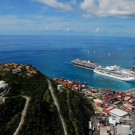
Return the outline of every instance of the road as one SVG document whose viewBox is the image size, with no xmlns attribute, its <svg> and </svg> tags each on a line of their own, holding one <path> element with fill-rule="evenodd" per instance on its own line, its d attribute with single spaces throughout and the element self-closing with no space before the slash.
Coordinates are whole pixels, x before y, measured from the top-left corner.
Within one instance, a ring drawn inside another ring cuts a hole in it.
<svg viewBox="0 0 135 135">
<path fill-rule="evenodd" d="M 63 129 L 65 135 L 68 135 L 67 130 L 65 125 L 64 120 L 61 114 L 60 109 L 55 96 L 53 87 L 52 86 L 50 80 L 48 80 L 49 89 L 51 93 L 52 97 L 57 109 L 58 114 L 62 123 Z"/>
<path fill-rule="evenodd" d="M 26 96 L 22 96 L 26 99 L 26 102 L 23 110 L 21 116 L 21 120 L 16 130 L 13 135 L 18 135 L 19 131 L 21 128 L 24 122 L 25 117 L 26 115 L 26 113 L 30 99 L 30 98 Z"/>
<path fill-rule="evenodd" d="M 7 93 L 8 95 L 9 90 L 10 89 L 6 89 L 6 90 L 0 93 L 0 97 L 4 97 Z"/>
</svg>

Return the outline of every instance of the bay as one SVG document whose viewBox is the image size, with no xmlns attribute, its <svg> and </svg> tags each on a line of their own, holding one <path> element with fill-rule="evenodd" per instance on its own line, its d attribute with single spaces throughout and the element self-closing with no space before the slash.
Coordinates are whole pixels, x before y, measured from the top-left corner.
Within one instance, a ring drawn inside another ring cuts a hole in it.
<svg viewBox="0 0 135 135">
<path fill-rule="evenodd" d="M 106 66 L 116 65 L 120 66 L 124 68 L 129 68 L 135 65 L 135 38 L 127 37 L 103 37 L 81 36 L 67 36 L 45 35 L 39 36 L 0 36 L 0 63 L 16 63 L 31 64 L 42 72 L 50 77 L 56 78 L 63 77 L 66 79 L 74 80 L 83 82 L 87 82 L 89 86 L 97 88 L 110 89 L 120 91 L 122 91 L 133 88 L 135 87 L 135 83 L 121 81 L 106 77 L 98 75 L 89 70 L 83 69 L 76 67 L 71 64 L 67 64 L 64 62 L 70 62 L 74 59 L 79 58 L 83 60 L 91 60 L 101 65 Z"/>
</svg>

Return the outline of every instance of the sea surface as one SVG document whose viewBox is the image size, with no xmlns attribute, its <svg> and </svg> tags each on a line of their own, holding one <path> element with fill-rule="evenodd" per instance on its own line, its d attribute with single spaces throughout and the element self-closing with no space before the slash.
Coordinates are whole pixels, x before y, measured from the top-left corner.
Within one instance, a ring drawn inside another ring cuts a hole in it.
<svg viewBox="0 0 135 135">
<path fill-rule="evenodd" d="M 76 67 L 71 64 L 67 64 L 64 62 L 70 62 L 74 59 L 79 58 L 83 60 L 90 60 L 104 66 L 118 65 L 124 68 L 129 68 L 135 65 L 135 38 L 119 37 L 103 37 L 81 36 L 0 36 L 0 63 L 14 63 L 31 64 L 43 73 L 51 77 L 56 78 L 63 77 L 68 80 L 74 80 L 82 82 L 87 82 L 89 86 L 97 88 L 109 89 L 113 90 L 122 91 L 133 88 L 135 87 L 135 83 L 121 81 L 95 74 L 93 71 L 80 68 Z"/>
</svg>

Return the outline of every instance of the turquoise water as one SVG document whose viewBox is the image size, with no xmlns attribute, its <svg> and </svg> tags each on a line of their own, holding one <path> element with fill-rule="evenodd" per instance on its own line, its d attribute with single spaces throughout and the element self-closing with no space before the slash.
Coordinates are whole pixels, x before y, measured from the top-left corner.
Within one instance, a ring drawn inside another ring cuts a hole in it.
<svg viewBox="0 0 135 135">
<path fill-rule="evenodd" d="M 74 59 L 77 58 L 88 60 L 88 59 L 93 61 L 99 64 L 104 66 L 111 65 L 115 65 L 115 64 L 124 68 L 129 68 L 135 64 L 135 38 L 113 37 L 101 37 L 79 36 L 0 36 L 0 63 L 16 63 L 31 64 L 37 68 L 43 73 L 51 77 L 56 77 L 54 78 L 63 77 L 66 79 L 69 79 L 83 82 L 87 82 L 91 87 L 102 88 L 116 90 L 126 90 L 135 87 L 135 83 L 125 82 L 106 77 L 101 76 L 93 73 L 92 71 L 79 68 L 74 66 L 70 64 L 65 64 L 65 62 L 69 62 Z"/>
</svg>

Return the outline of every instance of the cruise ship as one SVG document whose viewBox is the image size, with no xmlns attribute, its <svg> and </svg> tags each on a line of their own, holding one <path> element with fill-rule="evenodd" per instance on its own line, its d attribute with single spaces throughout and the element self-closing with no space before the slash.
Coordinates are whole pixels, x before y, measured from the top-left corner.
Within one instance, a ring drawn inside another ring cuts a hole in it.
<svg viewBox="0 0 135 135">
<path fill-rule="evenodd" d="M 73 59 L 75 60 L 71 61 L 74 65 L 79 67 L 88 69 L 93 70 L 97 67 L 99 66 L 99 65 L 89 60 L 88 61 L 77 59 Z"/>
<path fill-rule="evenodd" d="M 100 66 L 95 68 L 94 71 L 95 73 L 109 77 L 113 77 L 112 78 L 124 81 L 128 81 L 135 82 L 135 75 L 134 75 L 129 71 L 131 70 L 125 69 L 120 67 L 115 65 L 116 66 L 108 66 L 104 67 Z"/>
</svg>

